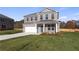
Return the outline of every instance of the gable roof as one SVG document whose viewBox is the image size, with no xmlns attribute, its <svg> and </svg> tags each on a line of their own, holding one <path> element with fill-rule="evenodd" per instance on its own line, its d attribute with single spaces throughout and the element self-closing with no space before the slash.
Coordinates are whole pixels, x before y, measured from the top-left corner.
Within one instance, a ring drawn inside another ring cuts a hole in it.
<svg viewBox="0 0 79 59">
<path fill-rule="evenodd" d="M 41 12 L 31 13 L 33 14 L 25 15 L 24 17 L 35 14 L 45 12 L 56 12 L 56 11 L 45 7 Z"/>
<path fill-rule="evenodd" d="M 47 8 L 45 7 L 43 11 L 40 12 L 56 12 L 56 11 L 49 8 Z"/>
<path fill-rule="evenodd" d="M 9 17 L 2 14 L 0 14 L 0 18 L 4 18 L 13 19 Z"/>
</svg>

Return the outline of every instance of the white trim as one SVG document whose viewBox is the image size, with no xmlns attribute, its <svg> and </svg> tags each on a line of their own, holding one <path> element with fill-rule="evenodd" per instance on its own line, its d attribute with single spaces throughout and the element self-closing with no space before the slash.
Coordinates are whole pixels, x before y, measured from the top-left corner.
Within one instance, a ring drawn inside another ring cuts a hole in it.
<svg viewBox="0 0 79 59">
<path fill-rule="evenodd" d="M 26 33 L 30 33 L 33 34 L 31 33 L 36 34 L 37 32 L 37 24 L 25 24 L 24 27 Z"/>
<path fill-rule="evenodd" d="M 57 34 L 58 31 L 57 28 L 58 30 L 57 26 L 57 22 L 56 24 L 56 29 L 55 29 Z"/>
</svg>

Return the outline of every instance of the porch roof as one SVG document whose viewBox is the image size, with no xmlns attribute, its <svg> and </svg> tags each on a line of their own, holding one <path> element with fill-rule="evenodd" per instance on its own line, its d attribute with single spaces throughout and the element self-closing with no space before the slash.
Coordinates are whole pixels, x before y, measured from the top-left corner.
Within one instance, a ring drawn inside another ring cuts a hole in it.
<svg viewBox="0 0 79 59">
<path fill-rule="evenodd" d="M 27 22 L 24 24 L 50 24 L 54 23 L 52 24 L 59 23 L 59 21 L 53 20 L 43 20 L 41 21 L 37 21 L 33 22 L 35 21 L 31 22 Z"/>
</svg>

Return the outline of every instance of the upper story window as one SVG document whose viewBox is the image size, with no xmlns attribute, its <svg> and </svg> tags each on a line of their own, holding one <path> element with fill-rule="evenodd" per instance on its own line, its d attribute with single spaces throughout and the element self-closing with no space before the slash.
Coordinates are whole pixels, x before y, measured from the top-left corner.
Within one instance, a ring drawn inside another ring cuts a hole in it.
<svg viewBox="0 0 79 59">
<path fill-rule="evenodd" d="M 0 20 L 1 22 L 5 22 L 5 21 L 2 17 Z"/>
<path fill-rule="evenodd" d="M 33 17 L 31 17 L 31 21 L 33 21 Z"/>
<path fill-rule="evenodd" d="M 51 19 L 54 19 L 54 14 L 52 14 L 51 17 Z"/>
<path fill-rule="evenodd" d="M 37 16 L 35 16 L 35 20 L 37 20 Z"/>
<path fill-rule="evenodd" d="M 27 18 L 27 22 L 29 20 L 28 16 Z"/>
<path fill-rule="evenodd" d="M 45 15 L 46 19 L 45 17 L 46 21 L 48 18 L 48 14 Z"/>
<path fill-rule="evenodd" d="M 40 17 L 41 21 L 43 18 L 43 16 L 41 14 Z"/>
</svg>

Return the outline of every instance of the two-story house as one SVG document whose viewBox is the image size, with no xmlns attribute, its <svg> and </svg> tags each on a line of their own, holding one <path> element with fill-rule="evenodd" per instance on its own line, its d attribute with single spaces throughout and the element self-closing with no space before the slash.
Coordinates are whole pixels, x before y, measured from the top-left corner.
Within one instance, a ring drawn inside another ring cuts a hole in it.
<svg viewBox="0 0 79 59">
<path fill-rule="evenodd" d="M 27 15 L 24 16 L 24 21 L 23 28 L 24 32 L 34 34 L 48 33 L 55 33 L 59 32 L 60 26 L 60 24 L 58 20 L 59 18 L 59 12 L 57 12 L 48 8 L 43 8 L 45 9 L 40 12 Z"/>
</svg>

